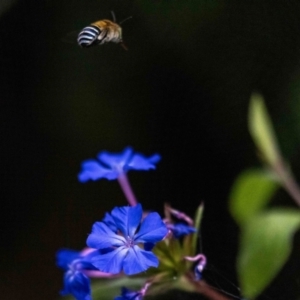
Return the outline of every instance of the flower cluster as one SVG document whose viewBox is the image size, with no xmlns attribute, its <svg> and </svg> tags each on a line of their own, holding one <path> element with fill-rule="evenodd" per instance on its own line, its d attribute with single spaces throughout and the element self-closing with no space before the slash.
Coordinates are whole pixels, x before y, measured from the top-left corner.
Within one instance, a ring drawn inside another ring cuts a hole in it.
<svg viewBox="0 0 300 300">
<path fill-rule="evenodd" d="M 197 231 L 193 225 L 193 221 L 186 215 L 168 206 L 164 207 L 166 217 L 164 221 L 157 212 L 143 212 L 142 206 L 137 202 L 126 175 L 129 170 L 146 170 L 155 169 L 155 165 L 160 159 L 159 155 L 155 154 L 147 158 L 141 154 L 135 153 L 129 146 L 120 153 L 114 153 L 102 152 L 97 155 L 98 161 L 90 160 L 82 162 L 82 169 L 78 176 L 80 183 L 104 178 L 110 180 L 117 179 L 130 206 L 115 207 L 110 213 L 106 213 L 103 219 L 92 226 L 92 230 L 87 239 L 86 243 L 89 249 L 81 252 L 62 249 L 57 254 L 57 266 L 65 270 L 64 281 L 64 288 L 61 292 L 62 295 L 71 294 L 78 300 L 91 300 L 90 277 L 111 277 L 113 281 L 126 276 L 141 274 L 147 278 L 140 290 L 136 291 L 123 287 L 121 296 L 117 296 L 114 300 L 141 300 L 147 292 L 151 293 L 151 286 L 161 281 L 163 274 L 170 274 L 175 272 L 179 276 L 185 272 L 189 272 L 190 264 L 198 259 L 193 257 L 195 247 L 190 236 Z M 181 238 L 185 236 L 189 237 L 184 243 L 191 246 L 186 251 L 180 250 L 183 255 L 177 256 L 172 239 Z M 202 254 L 200 263 L 195 268 L 195 278 L 200 279 L 205 263 Z M 170 261 L 173 266 L 170 270 Z"/>
</svg>

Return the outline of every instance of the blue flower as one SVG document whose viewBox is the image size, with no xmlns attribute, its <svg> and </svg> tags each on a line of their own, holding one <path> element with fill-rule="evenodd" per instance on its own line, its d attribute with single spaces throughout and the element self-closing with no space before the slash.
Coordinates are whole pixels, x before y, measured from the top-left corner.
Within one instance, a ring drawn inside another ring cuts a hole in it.
<svg viewBox="0 0 300 300">
<path fill-rule="evenodd" d="M 95 253 L 94 252 L 84 257 L 80 255 L 80 252 L 75 251 L 71 250 L 63 249 L 57 252 L 56 259 L 57 266 L 65 270 L 64 279 L 64 289 L 60 292 L 62 296 L 63 295 L 71 294 L 78 300 L 91 300 L 90 280 L 84 273 L 85 270 L 96 270 L 89 260 L 92 258 Z"/>
<path fill-rule="evenodd" d="M 182 223 L 178 223 L 176 224 L 167 224 L 168 229 L 172 231 L 172 232 L 175 237 L 175 238 L 179 238 L 185 235 L 196 232 L 196 229 L 194 227 L 186 225 L 187 224 Z"/>
<path fill-rule="evenodd" d="M 142 296 L 141 292 L 132 291 L 124 287 L 122 289 L 121 295 L 113 299 L 116 300 L 142 300 L 143 296 Z"/>
<path fill-rule="evenodd" d="M 104 151 L 97 155 L 98 161 L 93 159 L 91 160 L 87 160 L 82 163 L 82 170 L 77 177 L 80 182 L 85 182 L 89 180 L 97 180 L 103 178 L 110 180 L 117 179 L 120 174 L 125 173 L 130 170 L 146 170 L 155 169 L 155 165 L 160 159 L 160 155 L 155 154 L 147 158 L 141 154 L 137 153 L 134 153 L 132 148 L 128 147 L 120 153 L 116 154 Z"/>
<path fill-rule="evenodd" d="M 133 207 L 117 207 L 112 210 L 111 215 L 117 228 L 118 234 L 104 222 L 97 222 L 93 224 L 92 233 L 88 236 L 87 245 L 92 248 L 99 249 L 98 255 L 95 255 L 91 260 L 92 264 L 101 271 L 114 274 L 120 273 L 123 270 L 125 274 L 130 275 L 136 274 L 144 271 L 151 267 L 157 267 L 159 263 L 158 259 L 152 252 L 140 247 L 146 243 L 150 243 L 154 244 L 163 239 L 168 231 L 160 216 L 154 212 L 148 214 L 141 224 L 143 210 L 140 204 Z M 104 248 L 106 253 L 101 252 Z M 109 253 L 106 249 L 110 249 Z"/>
</svg>

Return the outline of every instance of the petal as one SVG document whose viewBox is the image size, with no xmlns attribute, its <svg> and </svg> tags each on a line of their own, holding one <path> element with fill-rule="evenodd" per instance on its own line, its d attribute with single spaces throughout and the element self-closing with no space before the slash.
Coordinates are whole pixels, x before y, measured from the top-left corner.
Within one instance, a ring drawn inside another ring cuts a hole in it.
<svg viewBox="0 0 300 300">
<path fill-rule="evenodd" d="M 137 291 L 132 291 L 126 288 L 127 287 L 122 287 L 122 290 L 121 295 L 113 299 L 116 300 L 141 300 L 143 298 L 141 294 L 141 292 Z"/>
<path fill-rule="evenodd" d="M 112 231 L 117 232 L 117 228 L 114 220 L 112 217 L 109 213 L 106 213 L 104 219 L 103 217 L 102 222 L 104 222 Z"/>
<path fill-rule="evenodd" d="M 78 175 L 78 180 L 83 183 L 89 180 L 93 180 L 94 181 L 98 179 L 105 178 L 111 180 L 116 179 L 118 175 L 119 174 L 115 172 L 100 165 L 97 161 L 93 160 L 87 160 L 82 163 L 81 168 L 82 166 L 82 170 Z"/>
<path fill-rule="evenodd" d="M 141 225 L 140 229 L 134 238 L 136 244 L 137 243 L 141 242 L 143 243 L 147 242 L 151 243 L 155 243 L 162 240 L 166 235 L 168 232 L 168 230 L 158 213 L 154 212 L 149 214 L 148 214 L 146 218 L 143 221 Z"/>
<path fill-rule="evenodd" d="M 78 300 L 90 300 L 92 299 L 90 295 L 91 292 L 90 287 L 90 281 L 88 277 L 82 273 L 80 272 L 73 273 L 69 271 L 65 273 L 64 280 L 64 290 L 60 292 L 62 295 L 71 294 Z"/>
<path fill-rule="evenodd" d="M 98 157 L 99 161 L 106 165 L 108 168 L 116 170 L 123 171 L 124 166 L 125 166 L 132 155 L 133 151 L 131 147 L 127 147 L 120 153 L 112 153 L 105 151 L 102 152 L 98 154 L 97 159 Z"/>
<path fill-rule="evenodd" d="M 185 235 L 196 232 L 196 229 L 194 227 L 186 225 L 187 224 L 182 223 L 181 223 L 174 224 L 170 224 L 167 226 L 172 232 L 175 237 L 175 238 L 179 238 Z"/>
<path fill-rule="evenodd" d="M 95 270 L 96 268 L 92 265 L 91 261 L 93 257 L 97 256 L 99 253 L 99 251 L 102 253 L 102 250 L 96 250 L 94 251 L 93 251 L 83 257 L 81 257 L 80 262 L 77 264 L 80 264 L 80 270 Z"/>
<path fill-rule="evenodd" d="M 65 270 L 67 270 L 69 265 L 74 260 L 80 258 L 80 253 L 81 252 L 68 249 L 62 249 L 56 252 L 56 265 L 61 268 Z"/>
<path fill-rule="evenodd" d="M 149 251 L 150 251 L 154 248 L 155 244 L 153 243 L 148 242 L 144 243 L 144 250 Z"/>
<path fill-rule="evenodd" d="M 88 236 L 87 241 L 87 245 L 92 248 L 99 249 L 109 248 L 115 246 L 119 246 L 124 245 L 125 241 L 124 237 L 118 235 L 109 228 L 105 223 L 101 222 L 95 222 L 92 228 L 92 233 Z"/>
<path fill-rule="evenodd" d="M 125 238 L 129 237 L 133 237 L 136 232 L 138 226 L 139 226 L 142 216 L 142 208 L 141 204 L 137 204 L 136 206 L 131 207 L 127 206 L 121 207 L 117 207 L 112 210 L 111 214 L 115 222 L 118 229 L 124 234 Z"/>
<path fill-rule="evenodd" d="M 124 273 L 128 275 L 131 275 L 136 274 L 142 272 L 146 270 L 150 267 L 157 267 L 159 263 L 158 258 L 151 252 L 143 250 L 136 245 L 134 247 L 130 248 L 129 249 L 127 255 L 124 260 L 123 265 Z"/>
<path fill-rule="evenodd" d="M 132 170 L 130 169 L 139 170 L 144 170 L 155 169 L 156 167 L 156 165 L 155 165 L 160 159 L 161 158 L 160 155 L 156 154 L 155 154 L 148 158 L 140 154 L 135 154 L 127 165 L 127 169 L 125 170 Z"/>
<path fill-rule="evenodd" d="M 124 247 L 120 247 L 115 250 L 111 252 L 97 256 L 95 256 L 92 260 L 93 265 L 103 272 L 114 274 L 120 273 L 122 270 L 124 257 L 125 257 L 128 251 L 128 248 Z"/>
</svg>

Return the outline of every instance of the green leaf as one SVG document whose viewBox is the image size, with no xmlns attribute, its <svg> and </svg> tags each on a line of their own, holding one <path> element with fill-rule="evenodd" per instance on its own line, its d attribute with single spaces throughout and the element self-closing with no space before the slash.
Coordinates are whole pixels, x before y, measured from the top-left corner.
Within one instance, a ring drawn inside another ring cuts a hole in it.
<svg viewBox="0 0 300 300">
<path fill-rule="evenodd" d="M 255 169 L 245 171 L 241 174 L 239 176 L 234 183 L 230 195 L 229 209 L 234 219 L 241 225 L 244 223 L 256 213 L 260 211 L 268 202 L 272 197 L 280 185 L 272 178 L 270 174 L 262 170 Z"/>
<path fill-rule="evenodd" d="M 178 239 L 166 239 L 156 244 L 153 251 L 159 259 L 160 263 L 158 268 L 153 270 L 154 273 L 162 273 L 167 272 L 171 275 L 169 277 L 178 276 L 186 271 L 186 266 L 187 262 L 183 258 L 183 250 Z"/>
<path fill-rule="evenodd" d="M 238 258 L 237 265 L 240 284 L 243 295 L 248 299 L 253 299 L 263 291 L 279 271 L 287 260 L 292 248 L 292 238 L 294 233 L 300 225 L 300 211 L 291 209 L 273 209 L 266 212 L 260 213 L 252 217 L 243 228 L 241 235 L 241 243 Z"/>
<path fill-rule="evenodd" d="M 192 235 L 192 242 L 191 251 L 190 255 L 192 256 L 196 254 L 198 237 L 200 229 L 200 225 L 202 218 L 204 210 L 204 205 L 203 203 L 198 206 L 194 219 L 194 227 L 196 228 L 196 232 Z"/>
<path fill-rule="evenodd" d="M 253 94 L 250 101 L 249 114 L 249 130 L 255 144 L 263 158 L 270 166 L 274 166 L 278 160 L 280 156 L 277 140 L 274 132 L 272 124 L 263 99 L 261 95 L 257 94 Z"/>
</svg>

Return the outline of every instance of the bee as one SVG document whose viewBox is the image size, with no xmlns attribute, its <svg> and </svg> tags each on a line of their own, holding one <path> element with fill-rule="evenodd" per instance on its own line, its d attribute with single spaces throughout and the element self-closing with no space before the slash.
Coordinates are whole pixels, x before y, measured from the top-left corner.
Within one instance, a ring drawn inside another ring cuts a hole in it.
<svg viewBox="0 0 300 300">
<path fill-rule="evenodd" d="M 102 45 L 109 42 L 118 43 L 126 50 L 128 50 L 126 46 L 124 45 L 122 37 L 122 29 L 120 25 L 116 23 L 115 13 L 111 12 L 112 13 L 113 21 L 105 19 L 97 21 L 82 29 L 78 35 L 77 41 L 80 46 L 85 48 L 98 45 Z M 119 23 L 122 23 L 131 17 L 130 17 Z"/>
</svg>

